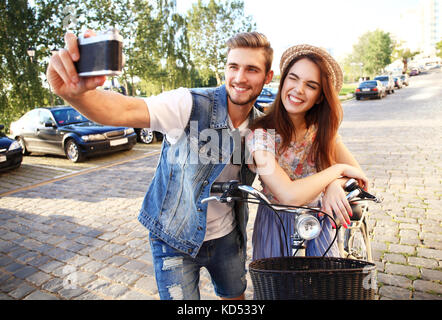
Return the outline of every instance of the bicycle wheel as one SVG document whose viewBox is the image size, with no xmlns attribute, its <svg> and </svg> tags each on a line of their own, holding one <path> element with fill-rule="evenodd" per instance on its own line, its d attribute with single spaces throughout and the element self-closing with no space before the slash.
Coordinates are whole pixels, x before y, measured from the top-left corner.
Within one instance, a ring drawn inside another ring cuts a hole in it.
<svg viewBox="0 0 442 320">
<path fill-rule="evenodd" d="M 361 223 L 359 228 L 355 228 L 346 230 L 345 235 L 344 242 L 344 246 L 348 254 L 348 258 L 373 262 L 370 239 L 369 239 L 367 226 L 365 218 Z"/>
</svg>

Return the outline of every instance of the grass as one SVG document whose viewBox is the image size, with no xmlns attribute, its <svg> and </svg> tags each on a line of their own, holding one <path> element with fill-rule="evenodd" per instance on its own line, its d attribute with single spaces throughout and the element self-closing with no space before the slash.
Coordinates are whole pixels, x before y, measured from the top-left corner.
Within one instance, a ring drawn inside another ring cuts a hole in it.
<svg viewBox="0 0 442 320">
<path fill-rule="evenodd" d="M 357 88 L 357 83 L 344 83 L 342 88 L 339 94 L 340 95 L 346 95 L 350 93 L 354 93 L 356 88 Z"/>
</svg>

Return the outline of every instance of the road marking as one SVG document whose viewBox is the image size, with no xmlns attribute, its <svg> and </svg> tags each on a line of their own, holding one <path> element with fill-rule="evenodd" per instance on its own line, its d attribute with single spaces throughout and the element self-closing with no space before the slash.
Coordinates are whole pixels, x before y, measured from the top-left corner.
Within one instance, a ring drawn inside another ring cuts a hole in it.
<svg viewBox="0 0 442 320">
<path fill-rule="evenodd" d="M 49 184 L 55 182 L 73 177 L 79 176 L 88 173 L 108 168 L 122 164 L 146 158 L 157 155 L 161 153 L 161 151 L 153 151 L 134 158 L 127 159 L 117 162 L 101 166 L 86 169 L 72 173 L 68 173 L 51 179 L 43 182 L 38 183 L 28 186 L 13 190 L 0 194 L 0 197 L 9 196 L 9 195 L 23 191 L 26 191 L 31 189 Z"/>
</svg>

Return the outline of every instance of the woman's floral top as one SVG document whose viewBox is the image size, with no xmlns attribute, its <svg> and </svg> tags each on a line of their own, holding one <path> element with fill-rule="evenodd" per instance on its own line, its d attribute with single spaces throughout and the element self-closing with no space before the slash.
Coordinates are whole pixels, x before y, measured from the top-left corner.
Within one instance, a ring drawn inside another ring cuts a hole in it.
<svg viewBox="0 0 442 320">
<path fill-rule="evenodd" d="M 293 180 L 309 176 L 317 172 L 314 161 L 309 157 L 312 147 L 312 145 L 316 135 L 316 126 L 310 126 L 302 140 L 298 142 L 291 142 L 288 148 L 280 155 L 280 151 L 282 140 L 279 134 L 273 134 L 274 130 L 257 129 L 250 133 L 246 138 L 246 145 L 251 156 L 256 150 L 264 150 L 273 153 L 279 164 L 289 177 Z M 262 191 L 272 203 L 276 203 L 280 202 L 272 194 L 265 185 L 261 179 L 260 179 L 263 189 Z M 249 164 L 250 168 L 254 171 L 254 165 Z M 249 163 L 253 163 L 253 161 L 249 159 Z"/>
</svg>

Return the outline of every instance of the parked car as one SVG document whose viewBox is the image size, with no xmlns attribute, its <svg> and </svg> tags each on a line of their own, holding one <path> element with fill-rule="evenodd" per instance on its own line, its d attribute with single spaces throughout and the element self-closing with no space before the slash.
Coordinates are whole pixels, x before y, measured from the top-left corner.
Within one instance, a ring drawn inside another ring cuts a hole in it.
<svg viewBox="0 0 442 320">
<path fill-rule="evenodd" d="M 412 76 L 416 76 L 420 74 L 420 70 L 417 68 L 412 68 L 410 71 L 409 75 Z"/>
<path fill-rule="evenodd" d="M 8 170 L 12 170 L 17 168 L 21 165 L 23 157 L 22 153 L 22 149 L 19 143 L 13 139 L 11 139 L 5 135 L 2 131 L 4 129 L 4 125 L 0 125 L 0 173 Z"/>
<path fill-rule="evenodd" d="M 255 105 L 259 110 L 263 112 L 267 111 L 274 101 L 276 97 L 277 89 L 269 88 L 263 88 L 255 103 Z"/>
<path fill-rule="evenodd" d="M 125 150 L 130 150 L 136 144 L 136 134 L 133 128 L 106 126 L 95 123 L 86 118 L 73 108 L 69 106 L 58 106 L 50 108 L 38 108 L 30 111 L 16 121 L 11 124 L 10 130 L 12 137 L 16 139 L 20 145 L 24 155 L 34 152 L 49 154 L 53 154 L 64 155 L 73 162 L 79 162 L 90 156 Z"/>
<path fill-rule="evenodd" d="M 401 77 L 400 78 L 403 84 L 403 85 L 408 86 L 409 86 L 409 76 L 407 74 L 403 74 L 399 76 Z"/>
<path fill-rule="evenodd" d="M 379 80 L 368 80 L 370 81 L 365 81 L 360 83 L 358 87 L 355 91 L 355 95 L 357 100 L 359 100 L 364 97 L 374 97 L 380 99 L 385 96 L 387 95 L 385 88 Z"/>
<path fill-rule="evenodd" d="M 402 80 L 401 82 L 400 76 L 394 76 L 394 80 L 395 88 L 400 89 L 403 87 Z"/>
<path fill-rule="evenodd" d="M 137 141 L 142 143 L 149 144 L 155 141 L 162 141 L 163 137 L 163 134 L 159 132 L 155 131 L 153 131 L 149 128 L 136 128 L 134 129 L 137 135 Z"/>
<path fill-rule="evenodd" d="M 385 88 L 387 93 L 389 94 L 394 93 L 394 81 L 392 76 L 390 75 L 380 75 L 382 76 L 377 76 L 373 79 L 375 80 L 379 80 L 382 83 Z"/>
</svg>

